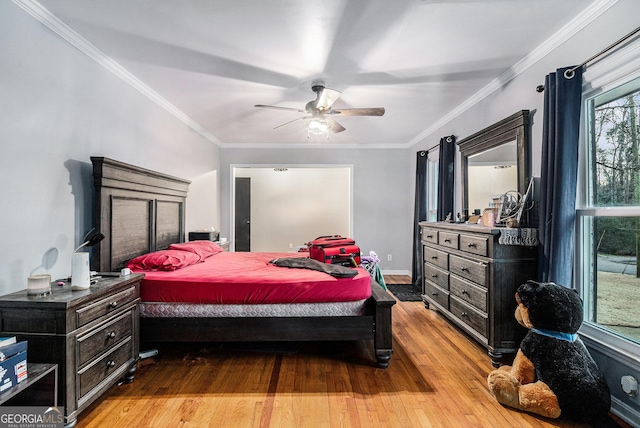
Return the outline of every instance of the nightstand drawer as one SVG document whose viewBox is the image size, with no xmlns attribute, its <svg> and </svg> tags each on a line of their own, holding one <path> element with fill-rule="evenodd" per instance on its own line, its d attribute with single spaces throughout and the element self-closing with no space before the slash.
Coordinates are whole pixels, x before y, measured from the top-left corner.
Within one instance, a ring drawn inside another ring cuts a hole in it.
<svg viewBox="0 0 640 428">
<path fill-rule="evenodd" d="M 96 360 L 83 369 L 78 372 L 79 392 L 78 400 L 88 393 L 101 382 L 124 365 L 129 363 L 132 356 L 132 342 L 131 338 L 127 338 L 109 353 Z"/>
<path fill-rule="evenodd" d="M 481 313 L 472 307 L 456 298 L 455 296 L 451 296 L 449 308 L 452 314 L 486 338 L 487 337 L 488 321 L 487 315 Z"/>
<path fill-rule="evenodd" d="M 450 293 L 455 296 L 479 309 L 480 310 L 486 313 L 488 309 L 487 294 L 487 290 L 472 283 L 464 280 L 455 276 L 450 276 Z"/>
<path fill-rule="evenodd" d="M 487 271 L 488 264 L 477 260 L 467 259 L 452 255 L 450 255 L 450 271 L 451 273 L 462 277 L 486 288 L 487 280 Z"/>
<path fill-rule="evenodd" d="M 427 263 L 424 266 L 424 278 L 436 284 L 445 290 L 449 290 L 449 272 Z"/>
<path fill-rule="evenodd" d="M 133 321 L 133 311 L 130 310 L 122 315 L 117 317 L 102 327 L 96 330 L 92 330 L 89 334 L 79 337 L 78 336 L 77 359 L 78 368 L 83 365 L 95 357 L 103 353 L 115 344 L 132 335 Z"/>
<path fill-rule="evenodd" d="M 424 260 L 426 263 L 430 263 L 439 267 L 448 271 L 449 267 L 449 260 L 448 256 L 449 256 L 447 252 L 441 251 L 431 247 L 425 246 L 424 249 Z"/>
<path fill-rule="evenodd" d="M 131 287 L 120 292 L 114 294 L 89 305 L 79 308 L 76 312 L 77 326 L 80 327 L 103 316 L 114 312 L 118 310 L 128 303 L 134 301 L 137 297 L 137 291 L 136 287 Z"/>
</svg>

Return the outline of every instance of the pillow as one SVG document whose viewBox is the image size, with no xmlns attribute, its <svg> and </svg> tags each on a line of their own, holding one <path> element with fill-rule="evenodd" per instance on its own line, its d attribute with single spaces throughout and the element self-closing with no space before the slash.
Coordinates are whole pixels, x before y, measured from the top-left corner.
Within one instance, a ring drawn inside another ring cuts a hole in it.
<svg viewBox="0 0 640 428">
<path fill-rule="evenodd" d="M 222 247 L 215 243 L 211 241 L 205 240 L 197 240 L 184 243 L 175 243 L 170 245 L 169 248 L 171 250 L 179 250 L 194 253 L 200 256 L 203 260 L 206 258 L 214 255 L 224 251 Z"/>
<path fill-rule="evenodd" d="M 146 254 L 136 257 L 128 262 L 127 267 L 135 271 L 145 270 L 148 271 L 172 271 L 183 268 L 202 261 L 202 258 L 197 254 L 184 251 L 169 249 Z"/>
</svg>

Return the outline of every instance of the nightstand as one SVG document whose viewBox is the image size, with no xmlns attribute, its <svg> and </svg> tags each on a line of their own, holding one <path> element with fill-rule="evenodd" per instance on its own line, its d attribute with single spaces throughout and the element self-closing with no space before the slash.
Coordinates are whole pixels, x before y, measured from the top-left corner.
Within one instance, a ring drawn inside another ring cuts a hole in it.
<svg viewBox="0 0 640 428">
<path fill-rule="evenodd" d="M 69 282 L 60 287 L 54 281 L 51 294 L 43 296 L 29 296 L 25 290 L 0 297 L 0 320 L 2 333 L 15 335 L 18 340 L 28 340 L 27 363 L 53 363 L 58 365 L 59 372 L 58 393 L 59 404 L 64 407 L 65 425 L 74 426 L 78 414 L 96 400 L 109 388 L 123 378 L 132 382 L 136 368 L 139 352 L 139 286 L 144 274 L 120 275 L 116 273 L 98 274 L 97 282 L 87 290 L 72 291 Z"/>
</svg>

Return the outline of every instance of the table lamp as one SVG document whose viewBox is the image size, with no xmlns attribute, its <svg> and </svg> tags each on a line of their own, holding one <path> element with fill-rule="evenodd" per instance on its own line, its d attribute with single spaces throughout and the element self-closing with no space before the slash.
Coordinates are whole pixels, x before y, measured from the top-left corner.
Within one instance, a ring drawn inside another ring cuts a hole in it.
<svg viewBox="0 0 640 428">
<path fill-rule="evenodd" d="M 85 237 L 85 242 L 75 250 L 72 256 L 72 267 L 71 282 L 72 290 L 85 290 L 90 288 L 90 273 L 89 252 L 77 252 L 84 247 L 90 247 L 96 245 L 106 237 L 101 233 L 97 233 L 88 238 Z"/>
</svg>

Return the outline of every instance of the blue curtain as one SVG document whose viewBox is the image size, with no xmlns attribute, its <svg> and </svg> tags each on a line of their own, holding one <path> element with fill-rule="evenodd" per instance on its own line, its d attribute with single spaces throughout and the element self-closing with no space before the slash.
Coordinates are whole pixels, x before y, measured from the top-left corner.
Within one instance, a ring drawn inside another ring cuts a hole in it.
<svg viewBox="0 0 640 428">
<path fill-rule="evenodd" d="M 412 284 L 421 287 L 423 272 L 423 254 L 421 240 L 421 229 L 418 222 L 427 220 L 427 176 L 428 152 L 424 150 L 417 152 L 416 171 L 415 194 L 414 219 L 413 244 Z"/>
<path fill-rule="evenodd" d="M 552 281 L 567 287 L 572 287 L 574 232 L 576 193 L 582 85 L 582 70 L 579 68 L 569 73 L 570 67 L 557 70 L 545 77 L 544 96 L 544 112 L 540 188 L 540 204 L 538 281 Z"/>
<path fill-rule="evenodd" d="M 451 135 L 440 139 L 439 148 L 439 165 L 438 188 L 437 221 L 441 221 L 445 220 L 446 216 L 450 214 L 452 219 L 455 219 L 454 206 L 454 167 L 456 147 L 455 144 L 455 136 Z"/>
</svg>

